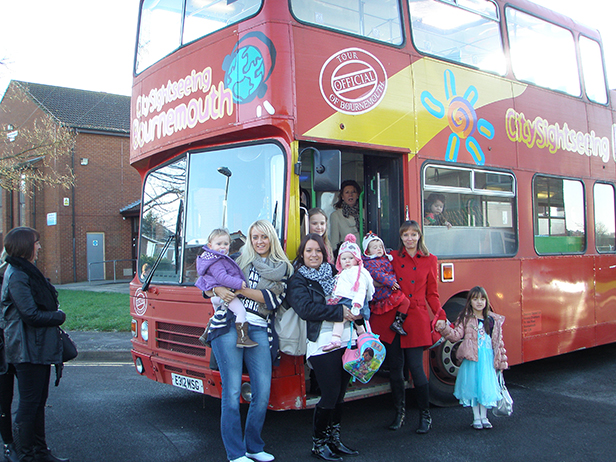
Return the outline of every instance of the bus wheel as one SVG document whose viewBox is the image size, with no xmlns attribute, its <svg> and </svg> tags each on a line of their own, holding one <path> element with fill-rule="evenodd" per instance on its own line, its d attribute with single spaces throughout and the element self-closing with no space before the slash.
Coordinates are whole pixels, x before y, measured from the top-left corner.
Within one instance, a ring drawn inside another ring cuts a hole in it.
<svg viewBox="0 0 616 462">
<path fill-rule="evenodd" d="M 430 381 L 430 400 L 432 404 L 443 407 L 457 405 L 458 401 L 453 395 L 454 387 L 456 378 L 460 364 L 456 357 L 456 353 L 459 346 L 460 342 L 454 344 L 448 341 L 444 341 L 439 345 L 429 351 Z M 449 321 L 455 320 L 464 307 L 466 301 L 466 297 L 458 296 L 449 300 L 443 307 L 447 315 Z"/>
</svg>

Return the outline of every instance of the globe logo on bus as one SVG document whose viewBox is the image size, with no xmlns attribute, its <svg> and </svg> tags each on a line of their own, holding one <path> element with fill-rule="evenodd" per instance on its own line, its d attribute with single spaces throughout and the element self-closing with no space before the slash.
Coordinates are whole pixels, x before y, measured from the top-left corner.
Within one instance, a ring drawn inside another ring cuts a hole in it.
<svg viewBox="0 0 616 462">
<path fill-rule="evenodd" d="M 276 58 L 276 50 L 272 42 L 265 34 L 255 31 L 247 34 L 240 38 L 229 55 L 224 58 L 222 68 L 225 73 L 224 81 L 225 87 L 231 90 L 235 102 L 241 104 L 251 103 L 255 98 L 263 98 L 267 91 L 266 83 L 274 70 Z M 265 100 L 264 105 L 268 112 L 273 113 L 273 107 Z"/>
<path fill-rule="evenodd" d="M 428 91 L 421 92 L 421 102 L 425 109 L 434 117 L 441 119 L 445 117 L 451 130 L 446 150 L 445 159 L 451 162 L 457 162 L 460 145 L 464 142 L 466 149 L 477 165 L 485 165 L 485 155 L 475 135 L 479 134 L 487 139 L 493 139 L 495 132 L 493 125 L 485 119 L 478 119 L 474 106 L 478 98 L 478 92 L 475 86 L 469 86 L 463 97 L 456 95 L 455 76 L 452 71 L 446 70 L 444 74 L 444 85 L 448 108 Z"/>
<path fill-rule="evenodd" d="M 322 67 L 319 81 L 322 96 L 329 105 L 337 111 L 345 114 L 356 115 L 362 114 L 372 110 L 382 101 L 387 89 L 387 76 L 384 66 L 374 55 L 360 48 L 348 48 L 340 51 L 329 57 Z"/>
<path fill-rule="evenodd" d="M 234 96 L 234 100 L 241 104 L 252 101 L 257 95 L 257 90 L 260 86 L 263 80 L 264 74 L 264 61 L 260 51 L 253 46 L 239 48 L 232 59 L 225 75 L 225 86 L 231 90 Z"/>
</svg>

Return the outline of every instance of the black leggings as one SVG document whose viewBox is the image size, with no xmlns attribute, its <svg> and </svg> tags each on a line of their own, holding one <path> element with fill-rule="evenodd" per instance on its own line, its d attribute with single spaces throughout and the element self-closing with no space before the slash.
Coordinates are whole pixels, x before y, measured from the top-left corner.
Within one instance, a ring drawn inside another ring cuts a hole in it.
<svg viewBox="0 0 616 462">
<path fill-rule="evenodd" d="M 0 375 L 0 435 L 5 445 L 6 444 L 13 443 L 12 424 L 12 404 L 14 388 L 15 367 L 9 363 L 7 373 Z"/>
<path fill-rule="evenodd" d="M 400 337 L 397 333 L 391 344 L 385 343 L 386 349 L 386 356 L 390 369 L 390 381 L 404 382 L 404 367 L 406 366 L 409 370 L 413 381 L 414 387 L 419 387 L 428 383 L 423 366 L 424 347 L 406 348 L 401 348 L 400 343 Z"/>
<path fill-rule="evenodd" d="M 316 375 L 317 381 L 321 391 L 321 398 L 316 407 L 327 409 L 334 409 L 337 404 L 343 402 L 347 387 L 351 376 L 342 368 L 342 359 L 345 349 L 341 348 L 334 351 L 309 357 L 309 361 Z"/>
<path fill-rule="evenodd" d="M 27 363 L 15 364 L 19 394 L 19 404 L 15 420 L 15 424 L 22 423 L 28 424 L 41 423 L 44 425 L 44 415 L 48 394 L 51 366 Z"/>
</svg>

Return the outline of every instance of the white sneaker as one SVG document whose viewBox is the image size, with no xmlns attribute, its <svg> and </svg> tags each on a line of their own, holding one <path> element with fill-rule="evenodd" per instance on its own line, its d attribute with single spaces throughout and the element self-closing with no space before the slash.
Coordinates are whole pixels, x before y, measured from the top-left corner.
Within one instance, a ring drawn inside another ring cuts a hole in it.
<svg viewBox="0 0 616 462">
<path fill-rule="evenodd" d="M 258 453 L 246 453 L 246 456 L 251 459 L 258 462 L 269 462 L 274 460 L 275 458 L 273 455 L 268 453 L 264 451 L 262 451 Z"/>
<path fill-rule="evenodd" d="M 230 462 L 252 462 L 252 460 L 245 456 L 241 456 L 241 457 L 228 461 Z"/>
</svg>

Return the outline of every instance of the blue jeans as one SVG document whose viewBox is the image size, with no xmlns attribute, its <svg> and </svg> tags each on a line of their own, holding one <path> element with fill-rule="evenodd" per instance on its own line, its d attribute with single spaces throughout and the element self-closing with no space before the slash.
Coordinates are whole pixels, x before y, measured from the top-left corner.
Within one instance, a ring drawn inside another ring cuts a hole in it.
<svg viewBox="0 0 616 462">
<path fill-rule="evenodd" d="M 237 333 L 234 325 L 227 333 L 213 339 L 211 345 L 218 364 L 222 382 L 221 419 L 221 435 L 229 460 L 236 459 L 248 453 L 257 453 L 264 450 L 264 443 L 261 437 L 261 433 L 264 422 L 269 401 L 272 370 L 271 356 L 266 328 L 249 325 L 249 337 L 259 344 L 256 348 L 236 348 Z M 242 434 L 240 411 L 240 391 L 241 387 L 243 362 L 246 364 L 250 378 L 252 396 L 246 420 L 243 439 Z"/>
</svg>

